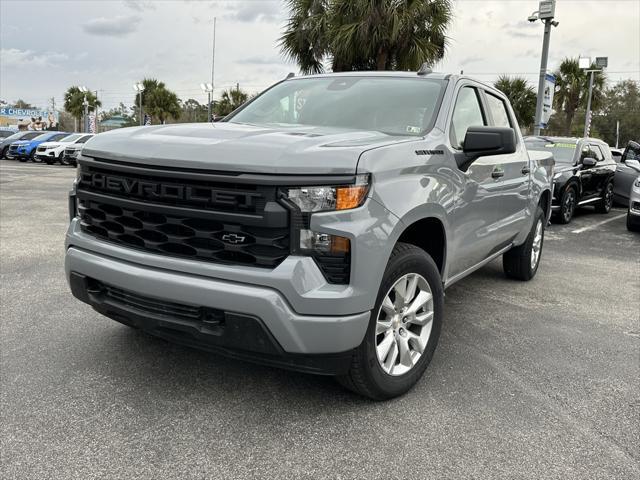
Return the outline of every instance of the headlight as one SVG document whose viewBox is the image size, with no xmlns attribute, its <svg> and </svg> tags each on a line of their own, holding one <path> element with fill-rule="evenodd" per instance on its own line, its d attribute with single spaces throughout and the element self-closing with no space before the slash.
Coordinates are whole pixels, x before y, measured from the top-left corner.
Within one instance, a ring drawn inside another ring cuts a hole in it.
<svg viewBox="0 0 640 480">
<path fill-rule="evenodd" d="M 554 180 L 556 180 L 562 176 L 564 172 L 556 172 L 553 177 Z"/>
<path fill-rule="evenodd" d="M 288 190 L 287 196 L 302 212 L 309 213 L 325 211 L 332 211 L 353 209 L 361 206 L 364 202 L 369 189 L 369 175 L 358 175 L 355 184 L 344 186 L 312 186 L 308 187 L 292 188 Z"/>
<path fill-rule="evenodd" d="M 634 184 L 635 189 L 636 188 L 640 188 L 640 177 L 639 177 L 635 180 Z"/>
</svg>

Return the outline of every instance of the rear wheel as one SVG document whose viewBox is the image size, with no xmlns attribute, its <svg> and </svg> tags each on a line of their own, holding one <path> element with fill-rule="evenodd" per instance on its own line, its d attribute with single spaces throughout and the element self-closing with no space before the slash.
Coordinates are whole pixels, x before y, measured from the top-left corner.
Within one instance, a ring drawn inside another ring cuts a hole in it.
<svg viewBox="0 0 640 480">
<path fill-rule="evenodd" d="M 531 280 L 535 275 L 539 266 L 544 240 L 545 220 L 545 216 L 542 209 L 538 206 L 532 229 L 526 241 L 521 245 L 510 250 L 503 255 L 503 268 L 506 275 L 511 278 L 524 281 Z"/>
<path fill-rule="evenodd" d="M 438 342 L 443 317 L 443 287 L 438 269 L 431 257 L 421 249 L 412 245 L 400 243 L 395 247 L 387 265 L 364 340 L 354 353 L 348 374 L 337 379 L 340 383 L 359 394 L 378 400 L 389 399 L 406 393 L 422 376 L 430 362 Z"/>
<path fill-rule="evenodd" d="M 602 198 L 598 202 L 595 207 L 596 212 L 606 214 L 611 210 L 613 203 L 613 193 L 614 189 L 613 182 L 609 182 L 606 186 L 602 193 Z"/>
</svg>

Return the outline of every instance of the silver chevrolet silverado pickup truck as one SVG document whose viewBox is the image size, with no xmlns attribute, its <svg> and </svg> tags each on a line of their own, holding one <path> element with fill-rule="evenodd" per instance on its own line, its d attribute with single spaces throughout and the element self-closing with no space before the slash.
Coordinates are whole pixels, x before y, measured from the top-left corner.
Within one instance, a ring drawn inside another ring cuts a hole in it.
<svg viewBox="0 0 640 480">
<path fill-rule="evenodd" d="M 73 295 L 109 318 L 172 341 L 260 363 L 314 373 L 335 375 L 346 387 L 376 400 L 403 394 L 419 380 L 434 354 L 443 322 L 444 289 L 501 255 L 507 277 L 529 281 L 538 269 L 550 207 L 553 161 L 549 155 L 529 156 L 508 99 L 494 88 L 463 76 L 437 74 L 424 69 L 417 73 L 383 72 L 343 73 L 289 78 L 278 83 L 218 123 L 165 125 L 123 129 L 97 135 L 84 146 L 69 204 L 71 221 L 66 238 L 66 274 Z"/>
</svg>

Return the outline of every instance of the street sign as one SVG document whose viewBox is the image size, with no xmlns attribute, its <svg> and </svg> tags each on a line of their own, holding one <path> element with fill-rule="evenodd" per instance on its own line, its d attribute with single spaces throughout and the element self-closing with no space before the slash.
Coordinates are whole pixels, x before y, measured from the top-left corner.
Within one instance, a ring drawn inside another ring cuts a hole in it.
<svg viewBox="0 0 640 480">
<path fill-rule="evenodd" d="M 596 57 L 596 66 L 601 69 L 604 68 L 608 67 L 608 57 Z"/>
<path fill-rule="evenodd" d="M 549 74 L 545 74 L 545 84 L 543 96 L 543 105 L 542 118 L 540 124 L 540 128 L 546 128 L 548 124 L 550 118 L 553 112 L 553 100 L 555 88 L 556 76 Z"/>
<path fill-rule="evenodd" d="M 555 0 L 541 0 L 539 6 L 539 10 L 538 15 L 541 20 L 549 19 L 553 19 L 555 15 Z"/>
</svg>

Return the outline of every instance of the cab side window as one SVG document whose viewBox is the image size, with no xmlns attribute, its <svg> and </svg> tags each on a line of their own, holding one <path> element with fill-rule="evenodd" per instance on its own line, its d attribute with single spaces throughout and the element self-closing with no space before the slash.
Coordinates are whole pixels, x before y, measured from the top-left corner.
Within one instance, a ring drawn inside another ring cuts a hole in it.
<svg viewBox="0 0 640 480">
<path fill-rule="evenodd" d="M 476 126 L 487 126 L 480 103 L 477 90 L 472 87 L 463 87 L 459 92 L 454 109 L 450 131 L 450 140 L 453 147 L 457 149 L 462 148 L 466 133 L 469 127 Z"/>
<path fill-rule="evenodd" d="M 605 158 L 603 153 L 602 152 L 602 151 L 598 145 L 591 145 L 590 148 L 591 152 L 593 152 L 593 158 L 594 158 L 599 162 L 604 161 Z"/>
<path fill-rule="evenodd" d="M 487 105 L 492 117 L 494 126 L 499 127 L 506 127 L 511 128 L 512 126 L 510 121 L 509 116 L 505 103 L 499 98 L 495 96 L 490 93 L 486 92 Z"/>
</svg>

